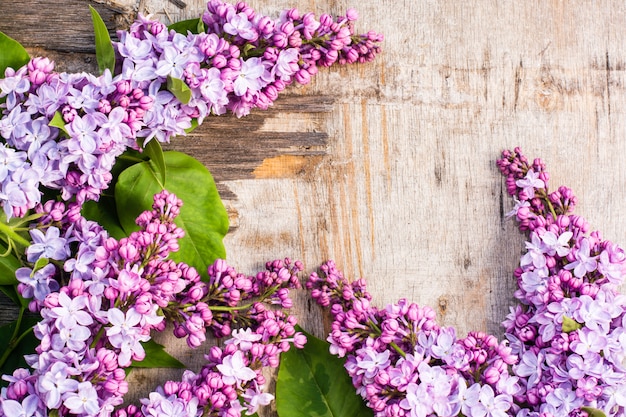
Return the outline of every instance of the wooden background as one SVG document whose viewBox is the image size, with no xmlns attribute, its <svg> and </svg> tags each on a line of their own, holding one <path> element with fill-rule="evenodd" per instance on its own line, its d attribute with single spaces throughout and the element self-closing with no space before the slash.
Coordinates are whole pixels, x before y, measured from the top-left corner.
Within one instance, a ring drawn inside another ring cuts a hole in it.
<svg viewBox="0 0 626 417">
<path fill-rule="evenodd" d="M 373 63 L 321 71 L 309 86 L 289 88 L 270 111 L 258 111 L 243 119 L 228 116 L 210 119 L 189 137 L 175 140 L 171 146 L 195 155 L 214 173 L 231 217 L 232 230 L 225 240 L 230 264 L 252 274 L 268 259 L 287 256 L 304 261 L 308 273 L 326 259 L 333 258 L 349 277 L 366 277 L 376 305 L 382 306 L 403 297 L 435 309 L 442 324 L 456 326 L 460 336 L 473 329 L 502 333 L 499 326 L 513 301 L 514 281 L 512 275 L 525 241 L 504 215 L 512 206 L 494 163 L 502 149 L 520 145 L 530 157 L 544 157 L 552 176 L 553 187 L 567 183 L 580 198 L 578 211 L 608 238 L 626 244 L 625 123 L 626 4 L 622 1 L 354 0 L 253 0 L 248 2 L 261 13 L 276 16 L 280 10 L 293 6 L 318 13 L 343 14 L 349 6 L 359 9 L 358 30 L 384 32 L 383 54 Z M 52 56 L 63 71 L 96 71 L 88 3 L 96 6 L 111 29 L 126 27 L 137 11 L 152 13 L 165 23 L 198 16 L 204 8 L 203 0 L 188 0 L 182 9 L 169 0 L 0 0 L 0 30 L 22 42 L 32 54 Z M 322 335 L 323 314 L 300 292 L 295 309 L 305 328 Z M 160 370 L 132 375 L 136 390 L 144 394 L 171 373 Z M 200 357 L 170 338 L 161 339 L 171 351 L 197 369 Z"/>
</svg>

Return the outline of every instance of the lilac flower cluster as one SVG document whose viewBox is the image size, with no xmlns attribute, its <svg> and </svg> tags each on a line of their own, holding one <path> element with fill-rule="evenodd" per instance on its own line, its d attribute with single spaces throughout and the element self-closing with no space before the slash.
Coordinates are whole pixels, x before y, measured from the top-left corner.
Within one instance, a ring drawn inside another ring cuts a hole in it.
<svg viewBox="0 0 626 417">
<path fill-rule="evenodd" d="M 516 206 L 510 214 L 518 220 L 520 229 L 529 233 L 526 250 L 515 273 L 519 285 L 515 295 L 521 304 L 512 310 L 503 324 L 514 352 L 520 359 L 512 371 L 520 377 L 522 390 L 517 395 L 527 411 L 524 415 L 570 415 L 578 413 L 586 407 L 602 410 L 606 416 L 624 415 L 626 404 L 626 298 L 617 291 L 626 271 L 625 253 L 619 246 L 603 238 L 600 232 L 591 230 L 585 219 L 572 213 L 577 201 L 570 188 L 560 187 L 554 192 L 548 192 L 549 176 L 542 161 L 538 159 L 530 163 L 519 149 L 504 151 L 498 165 L 506 180 L 507 190 L 516 200 Z"/>
<path fill-rule="evenodd" d="M 84 73 L 76 74 L 56 73 L 52 62 L 46 58 L 35 58 L 18 71 L 8 68 L 0 82 L 0 135 L 3 139 L 0 149 L 0 198 L 7 217 L 21 216 L 41 202 L 42 188 L 60 190 L 63 200 L 96 200 L 111 181 L 111 169 L 117 157 L 128 148 L 137 148 L 153 138 L 165 143 L 174 135 L 184 135 L 194 122 L 201 123 L 206 116 L 231 111 L 239 116 L 247 115 L 252 108 L 267 109 L 284 88 L 295 80 L 303 84 L 308 82 L 319 66 L 369 61 L 378 53 L 382 36 L 373 32 L 355 36 L 352 27 L 357 14 L 352 10 L 336 20 L 325 14 L 317 21 L 311 12 L 301 16 L 296 9 L 286 10 L 278 20 L 259 15 L 242 1 L 235 6 L 217 0 L 211 0 L 203 17 L 207 33 L 180 35 L 159 22 L 141 16 L 127 32 L 119 32 L 119 42 L 114 42 L 118 66 L 114 75 L 107 70 L 99 77 Z M 189 101 L 182 103 L 167 83 L 179 79 L 191 93 Z"/>
<path fill-rule="evenodd" d="M 32 231 L 36 243 L 27 249 L 28 260 L 42 268 L 22 268 L 18 270 L 19 289 L 24 297 L 33 297 L 30 309 L 39 311 L 42 318 L 33 331 L 40 342 L 36 354 L 26 358 L 33 371 L 18 369 L 8 379 L 9 385 L 2 395 L 0 415 L 9 415 L 16 406 L 29 407 L 34 403 L 40 415 L 47 415 L 41 410 L 59 410 L 59 415 L 108 416 L 121 404 L 128 389 L 124 368 L 145 358 L 143 343 L 151 340 L 150 331 L 163 331 L 167 322 L 174 322 L 176 337 L 186 337 L 190 347 L 197 347 L 206 339 L 206 328 L 213 327 L 219 337 L 231 336 L 224 351 L 214 348 L 203 373 L 211 372 L 210 382 L 202 373 L 193 377 L 188 373 L 182 383 L 168 383 L 163 390 L 163 399 L 155 392 L 142 407 L 118 411 L 118 415 L 153 415 L 152 410 L 161 407 L 181 407 L 181 415 L 196 416 L 196 409 L 214 416 L 227 399 L 230 407 L 237 408 L 238 395 L 244 395 L 244 407 L 250 410 L 268 402 L 271 396 L 261 391 L 264 381 L 260 371 L 265 366 L 278 366 L 278 354 L 289 349 L 291 344 L 302 347 L 306 339 L 294 329 L 295 319 L 282 311 L 269 308 L 274 303 L 291 306 L 288 290 L 299 286 L 296 274 L 303 268 L 299 262 L 292 264 L 289 260 L 269 262 L 265 271 L 252 278 L 239 274 L 220 260 L 210 267 L 210 283 L 203 283 L 194 268 L 168 260 L 169 253 L 178 249 L 178 240 L 184 233 L 174 222 L 183 202 L 164 190 L 154 197 L 153 210 L 142 213 L 137 219 L 140 230 L 118 241 L 112 238 L 96 223 L 85 220 L 80 214 L 78 204 L 50 203 L 42 207 L 38 227 Z M 168 406 L 164 405 L 174 393 L 182 401 Z M 242 327 L 231 331 L 235 324 Z"/>
<path fill-rule="evenodd" d="M 519 149 L 504 152 L 498 165 L 506 180 L 508 191 L 517 202 L 509 215 L 518 219 L 520 230 L 530 233 L 526 249 L 515 272 L 518 288 L 514 295 L 521 303 L 512 309 L 504 322 L 506 341 L 498 342 L 495 337 L 481 332 L 471 332 L 464 338 L 457 338 L 453 328 L 442 328 L 436 324 L 434 311 L 402 300 L 381 310 L 373 307 L 363 279 L 349 283 L 331 260 L 322 266 L 319 273 L 312 273 L 306 285 L 314 299 L 322 306 L 329 307 L 334 320 L 328 339 L 331 353 L 346 358 L 345 366 L 357 391 L 378 416 L 553 417 L 600 415 L 624 416 L 626 408 L 626 298 L 617 291 L 626 271 L 626 255 L 620 247 L 602 238 L 598 231 L 590 232 L 588 222 L 572 212 L 578 200 L 567 186 L 550 193 L 547 187 L 549 176 L 541 159 L 529 163 Z"/>
<path fill-rule="evenodd" d="M 495 337 L 476 331 L 461 339 L 457 338 L 454 328 L 444 328 L 437 325 L 434 310 L 401 300 L 380 310 L 370 304 L 371 297 L 362 278 L 350 283 L 330 260 L 321 266 L 320 273 L 312 273 L 306 285 L 313 297 L 321 306 L 330 306 L 333 318 L 332 329 L 328 339 L 331 353 L 347 358 L 345 366 L 358 393 L 375 412 L 375 416 L 455 416 L 461 413 L 465 416 L 504 416 L 512 406 L 513 396 L 520 389 L 517 377 L 510 375 L 508 367 L 517 361 L 506 343 L 498 343 Z"/>
<path fill-rule="evenodd" d="M 135 147 L 135 137 L 142 125 L 141 118 L 146 110 L 152 106 L 152 99 L 139 90 L 123 90 L 108 71 L 99 78 L 85 73 L 77 74 L 57 73 L 53 71 L 54 64 L 46 58 L 34 58 L 27 65 L 16 71 L 10 68 L 6 69 L 5 78 L 0 79 L 0 99 L 4 98 L 4 103 L 0 107 L 0 135 L 3 139 L 0 149 L 0 195 L 6 217 L 21 216 L 41 202 L 42 188 L 59 190 L 66 201 L 74 197 L 79 202 L 97 198 L 102 190 L 107 187 L 111 179 L 111 170 L 116 158 L 128 147 Z M 123 107 L 115 104 L 121 102 L 128 104 Z M 52 123 L 56 116 L 58 123 Z"/>
</svg>

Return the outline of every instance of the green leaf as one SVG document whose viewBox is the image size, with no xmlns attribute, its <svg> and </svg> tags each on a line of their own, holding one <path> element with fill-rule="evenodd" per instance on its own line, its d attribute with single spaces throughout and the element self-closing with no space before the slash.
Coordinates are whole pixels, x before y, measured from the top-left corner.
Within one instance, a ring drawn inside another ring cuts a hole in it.
<svg viewBox="0 0 626 417">
<path fill-rule="evenodd" d="M 164 156 L 164 153 L 160 144 L 157 140 L 151 140 L 144 148 L 144 154 L 153 162 L 159 176 L 160 182 L 164 184 L 166 177 L 166 168 Z"/>
<path fill-rule="evenodd" d="M 6 253 L 5 255 L 0 257 L 0 286 L 11 285 L 16 285 L 18 282 L 15 276 L 15 271 L 22 266 L 21 262 L 11 253 Z M 6 245 L 0 243 L 0 249 L 2 252 L 6 252 Z"/>
<path fill-rule="evenodd" d="M 134 220 L 138 215 L 152 207 L 154 194 L 166 189 L 184 201 L 180 214 L 176 219 L 176 224 L 185 231 L 185 237 L 179 240 L 180 251 L 170 254 L 170 259 L 193 266 L 203 277 L 207 277 L 206 269 L 216 258 L 226 258 L 225 249 L 222 241 L 228 230 L 228 215 L 220 198 L 213 178 L 208 170 L 196 159 L 180 152 L 168 151 L 163 153 L 167 173 L 164 184 L 160 181 L 154 161 L 146 161 L 130 166 L 121 173 L 115 186 L 115 197 L 120 223 L 127 234 L 139 229 Z"/>
<path fill-rule="evenodd" d="M 67 136 L 69 137 L 69 134 L 66 129 L 66 124 L 64 120 L 60 111 L 56 111 L 53 117 L 49 122 L 49 126 L 58 128 L 59 129 Z"/>
<path fill-rule="evenodd" d="M 27 52 L 20 43 L 1 32 L 0 33 L 0 50 L 3 53 L 0 53 L 0 78 L 4 78 L 6 69 L 8 68 L 12 68 L 16 70 L 27 64 L 29 62 L 30 58 Z"/>
<path fill-rule="evenodd" d="M 572 319 L 566 316 L 563 316 L 563 320 L 562 329 L 563 332 L 568 333 L 575 331 L 582 328 L 584 326 L 583 325 Z"/>
<path fill-rule="evenodd" d="M 189 133 L 196 129 L 199 125 L 198 120 L 195 118 L 194 117 L 191 121 L 191 125 L 189 128 L 185 129 L 185 133 Z"/>
<path fill-rule="evenodd" d="M 16 287 L 13 285 L 0 285 L 0 291 L 13 301 L 16 305 L 20 305 L 21 303 L 19 298 L 17 294 Z"/>
<path fill-rule="evenodd" d="M 35 353 L 35 349 L 39 344 L 40 341 L 33 335 L 32 328 L 40 319 L 33 317 L 26 317 L 21 320 L 19 331 L 15 333 L 16 321 L 0 326 L 0 344 L 3 348 L 1 352 L 2 356 L 6 353 L 7 349 L 12 349 L 0 370 L 4 374 L 11 374 L 16 369 L 22 367 L 28 367 L 24 359 L 24 355 Z M 16 346 L 10 346 L 11 339 L 14 333 L 19 335 L 26 333 Z M 2 384 L 5 385 L 8 383 L 3 381 Z"/>
<path fill-rule="evenodd" d="M 177 78 L 169 76 L 167 78 L 167 88 L 182 104 L 186 104 L 190 101 L 191 97 L 191 90 L 182 79 Z"/>
<path fill-rule="evenodd" d="M 107 69 L 109 69 L 113 75 L 115 67 L 115 53 L 107 27 L 96 9 L 91 6 L 89 6 L 93 23 L 95 38 L 96 56 L 100 72 L 103 73 Z"/>
<path fill-rule="evenodd" d="M 105 196 L 101 196 L 98 202 L 92 200 L 85 202 L 82 206 L 81 212 L 84 217 L 89 220 L 95 221 L 103 227 L 107 231 L 109 235 L 119 240 L 120 239 L 128 236 L 122 227 L 118 218 L 117 213 L 116 204 L 114 198 Z"/>
<path fill-rule="evenodd" d="M 168 29 L 184 35 L 187 35 L 189 31 L 194 34 L 198 34 L 204 31 L 204 25 L 201 18 L 195 18 L 197 19 L 192 19 L 180 21 L 172 24 L 168 26 Z"/>
<path fill-rule="evenodd" d="M 344 360 L 329 354 L 329 344 L 305 332 L 308 340 L 303 349 L 292 348 L 288 351 L 281 354 L 281 360 L 276 387 L 276 407 L 279 417 L 360 417 L 373 416 L 373 411 L 366 406 L 361 398 L 357 395 L 350 378 L 344 368 Z"/>
<path fill-rule="evenodd" d="M 602 411 L 598 409 L 590 407 L 584 406 L 585 407 L 581 407 L 581 410 L 587 413 L 589 417 L 606 417 L 606 414 Z"/>
<path fill-rule="evenodd" d="M 166 352 L 164 346 L 152 340 L 141 342 L 146 354 L 144 360 L 140 361 L 132 361 L 131 366 L 137 368 L 171 368 L 182 369 L 187 367 L 177 359 Z"/>
</svg>

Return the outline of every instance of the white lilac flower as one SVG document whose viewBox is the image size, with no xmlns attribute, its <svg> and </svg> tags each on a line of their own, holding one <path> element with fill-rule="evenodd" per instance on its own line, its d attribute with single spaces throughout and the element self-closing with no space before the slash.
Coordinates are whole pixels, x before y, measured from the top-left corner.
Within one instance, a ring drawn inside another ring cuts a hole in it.
<svg viewBox="0 0 626 417">
<path fill-rule="evenodd" d="M 247 382 L 257 377 L 256 373 L 250 368 L 245 365 L 244 360 L 243 353 L 239 350 L 234 353 L 225 357 L 222 362 L 222 364 L 216 365 L 217 368 L 223 376 L 223 381 L 227 384 L 240 386 L 242 382 Z"/>
</svg>

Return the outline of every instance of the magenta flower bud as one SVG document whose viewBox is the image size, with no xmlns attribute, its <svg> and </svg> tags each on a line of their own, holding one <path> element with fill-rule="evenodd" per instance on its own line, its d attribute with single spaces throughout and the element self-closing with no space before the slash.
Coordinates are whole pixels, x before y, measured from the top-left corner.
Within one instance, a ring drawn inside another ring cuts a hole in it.
<svg viewBox="0 0 626 417">
<path fill-rule="evenodd" d="M 130 82 L 131 81 L 125 80 L 121 80 L 117 85 L 117 92 L 122 95 L 126 95 L 130 93 L 132 89 Z"/>
<path fill-rule="evenodd" d="M 35 70 L 29 73 L 29 78 L 30 82 L 34 85 L 38 85 L 42 84 L 46 81 L 47 77 L 46 73 L 38 69 Z"/>
<path fill-rule="evenodd" d="M 129 97 L 125 95 L 119 98 L 118 103 L 120 106 L 125 108 L 130 106 L 131 102 L 130 97 Z"/>
<path fill-rule="evenodd" d="M 153 97 L 149 96 L 142 96 L 139 100 L 139 105 L 141 109 L 146 110 L 150 110 L 152 107 L 154 101 Z"/>
<path fill-rule="evenodd" d="M 295 78 L 298 83 L 304 85 L 308 84 L 310 82 L 311 78 L 309 72 L 303 69 L 301 69 L 295 74 Z"/>
<path fill-rule="evenodd" d="M 358 20 L 359 16 L 358 12 L 356 9 L 350 8 L 346 11 L 346 18 L 350 21 L 354 21 Z"/>
<path fill-rule="evenodd" d="M 334 23 L 333 17 L 328 14 L 322 14 L 320 17 L 320 23 L 323 27 L 328 28 Z"/>
<path fill-rule="evenodd" d="M 275 33 L 272 38 L 272 43 L 273 43 L 275 47 L 282 49 L 286 48 L 288 44 L 288 35 L 280 32 L 279 33 Z"/>
<path fill-rule="evenodd" d="M 275 27 L 275 22 L 270 18 L 266 16 L 262 16 L 257 23 L 257 30 L 263 35 L 268 35 L 274 31 Z"/>
</svg>

